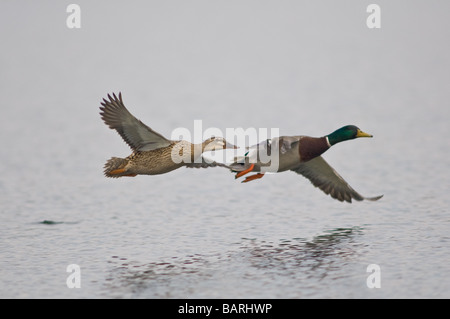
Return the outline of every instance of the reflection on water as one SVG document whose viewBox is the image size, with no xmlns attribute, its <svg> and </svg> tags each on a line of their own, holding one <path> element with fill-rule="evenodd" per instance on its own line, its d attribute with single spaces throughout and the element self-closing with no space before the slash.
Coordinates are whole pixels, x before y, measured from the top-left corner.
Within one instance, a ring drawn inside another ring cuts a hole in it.
<svg viewBox="0 0 450 319">
<path fill-rule="evenodd" d="M 156 262 L 142 263 L 118 256 L 112 256 L 109 263 L 113 266 L 106 279 L 105 286 L 105 292 L 108 296 L 125 297 L 145 297 L 182 298 L 189 297 L 193 291 L 192 287 L 208 280 L 217 284 L 219 277 L 228 276 L 243 285 L 248 281 L 263 281 L 273 277 L 291 279 L 311 279 L 321 280 L 331 274 L 345 263 L 351 261 L 361 243 L 356 238 L 364 233 L 361 227 L 351 228 L 339 228 L 328 231 L 309 240 L 303 238 L 281 239 L 277 242 L 260 241 L 256 239 L 242 238 L 237 250 L 221 254 L 205 255 L 198 254 L 172 258 Z M 246 273 L 238 271 L 239 266 L 247 269 Z M 254 273 L 247 271 L 254 268 Z M 235 275 L 242 278 L 232 277 Z"/>
<path fill-rule="evenodd" d="M 126 258 L 117 256 L 113 256 L 109 262 L 114 265 L 106 280 L 105 286 L 106 294 L 115 297 L 161 297 L 166 298 L 183 297 L 176 295 L 177 291 L 182 291 L 187 289 L 189 280 L 198 280 L 209 276 L 205 271 L 213 260 L 215 256 L 204 256 L 195 254 L 187 256 L 183 258 L 173 257 L 167 261 L 152 262 L 143 264 L 135 261 L 131 261 Z M 181 282 L 185 283 L 185 287 L 176 287 L 177 278 L 182 278 Z"/>
<path fill-rule="evenodd" d="M 349 259 L 356 253 L 356 249 L 359 245 L 354 237 L 362 235 L 362 228 L 358 227 L 351 228 L 339 228 L 328 231 L 321 235 L 315 237 L 310 241 L 300 238 L 295 238 L 291 240 L 281 240 L 277 243 L 269 242 L 259 242 L 255 240 L 247 240 L 245 244 L 242 248 L 249 254 L 248 260 L 253 267 L 266 270 L 270 273 L 273 272 L 283 275 L 298 275 L 299 271 L 311 277 L 325 278 L 329 272 L 339 265 L 342 266 L 342 260 Z"/>
</svg>

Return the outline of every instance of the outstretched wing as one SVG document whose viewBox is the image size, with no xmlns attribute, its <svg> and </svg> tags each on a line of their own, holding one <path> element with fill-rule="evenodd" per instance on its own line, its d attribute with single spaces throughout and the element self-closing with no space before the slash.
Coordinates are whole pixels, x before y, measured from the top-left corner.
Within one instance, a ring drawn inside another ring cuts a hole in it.
<svg viewBox="0 0 450 319">
<path fill-rule="evenodd" d="M 121 94 L 120 92 L 118 98 L 114 93 L 112 97 L 108 94 L 109 101 L 103 98 L 103 100 L 100 114 L 103 120 L 111 129 L 115 129 L 122 137 L 127 144 L 135 151 L 149 151 L 168 146 L 172 143 L 160 134 L 154 131 L 132 115 L 126 108 L 123 103 Z"/>
<path fill-rule="evenodd" d="M 352 188 L 321 156 L 319 156 L 311 160 L 301 164 L 296 168 L 291 170 L 302 175 L 310 180 L 314 186 L 322 190 L 323 192 L 340 201 L 345 201 L 350 202 L 354 199 L 360 201 L 365 199 L 374 201 L 379 199 L 384 195 L 368 198 L 361 195 Z"/>
</svg>

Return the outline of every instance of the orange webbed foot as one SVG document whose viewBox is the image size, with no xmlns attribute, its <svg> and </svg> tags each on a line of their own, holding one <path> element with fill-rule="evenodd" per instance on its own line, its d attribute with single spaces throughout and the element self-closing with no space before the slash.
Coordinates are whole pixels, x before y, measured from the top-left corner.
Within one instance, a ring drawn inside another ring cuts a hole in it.
<svg viewBox="0 0 450 319">
<path fill-rule="evenodd" d="M 236 174 L 235 179 L 236 179 L 252 171 L 255 165 L 253 164 L 251 164 L 249 168 Z"/>
<path fill-rule="evenodd" d="M 244 183 L 254 180 L 262 178 L 265 175 L 262 173 L 257 173 L 257 174 L 249 176 L 250 177 L 246 177 L 246 179 L 241 183 Z"/>
</svg>

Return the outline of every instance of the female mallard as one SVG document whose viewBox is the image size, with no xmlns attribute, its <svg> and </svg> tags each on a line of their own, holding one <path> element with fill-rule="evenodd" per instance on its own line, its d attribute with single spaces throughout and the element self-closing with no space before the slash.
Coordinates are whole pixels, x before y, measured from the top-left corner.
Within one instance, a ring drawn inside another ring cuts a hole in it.
<svg viewBox="0 0 450 319">
<path fill-rule="evenodd" d="M 212 137 L 199 144 L 192 144 L 184 140 L 178 141 L 168 140 L 160 134 L 154 131 L 132 115 L 125 107 L 122 99 L 121 92 L 118 97 L 113 93 L 113 97 L 108 95 L 109 101 L 103 98 L 103 101 L 100 114 L 106 125 L 118 132 L 134 152 L 126 158 L 121 158 L 113 157 L 106 162 L 104 169 L 105 176 L 110 177 L 115 177 L 143 175 L 150 175 L 163 174 L 183 166 L 190 167 L 200 167 L 223 166 L 219 163 L 208 163 L 203 160 L 202 153 L 206 151 L 211 151 L 220 149 L 237 148 L 220 137 Z"/>
<path fill-rule="evenodd" d="M 326 151 L 332 146 L 340 142 L 361 137 L 372 137 L 372 135 L 363 132 L 357 127 L 353 125 L 349 125 L 341 128 L 326 136 L 317 138 L 305 136 L 284 136 L 265 141 L 250 148 L 250 150 L 242 157 L 235 158 L 234 162 L 228 166 L 233 172 L 237 172 L 235 177 L 238 178 L 250 172 L 257 172 L 257 174 L 248 177 L 242 182 L 247 182 L 264 177 L 264 172 L 281 172 L 290 170 L 302 175 L 310 180 L 314 186 L 320 188 L 323 192 L 340 201 L 345 201 L 349 202 L 353 199 L 360 201 L 365 199 L 374 201 L 379 199 L 384 195 L 368 198 L 364 197 L 355 191 L 320 155 Z"/>
</svg>

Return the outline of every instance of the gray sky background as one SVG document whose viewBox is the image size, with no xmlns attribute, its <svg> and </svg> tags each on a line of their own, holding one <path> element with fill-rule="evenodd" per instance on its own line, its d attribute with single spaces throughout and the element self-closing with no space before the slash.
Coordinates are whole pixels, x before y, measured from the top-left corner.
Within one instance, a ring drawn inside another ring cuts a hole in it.
<svg viewBox="0 0 450 319">
<path fill-rule="evenodd" d="M 338 125 L 353 121 L 362 126 L 391 117 L 413 122 L 421 118 L 422 112 L 447 115 L 449 96 L 450 21 L 448 17 L 449 1 L 376 1 L 381 8 L 381 29 L 369 29 L 366 25 L 368 1 L 118 1 L 76 1 L 81 8 L 81 29 L 69 29 L 66 25 L 68 1 L 6 1 L 0 2 L 1 73 L 0 82 L 3 115 L 0 119 L 0 129 L 10 137 L 5 148 L 18 147 L 39 141 L 73 143 L 96 136 L 100 142 L 111 141 L 109 131 L 102 128 L 98 113 L 99 100 L 110 92 L 122 91 L 127 106 L 148 124 L 168 136 L 177 125 L 191 127 L 194 119 L 203 119 L 208 126 L 229 127 L 281 127 L 281 134 L 324 134 Z M 333 114 L 328 111 L 331 105 L 335 107 Z M 401 134 L 408 128 L 398 127 Z M 261 116 L 270 111 L 272 116 Z"/>
</svg>

